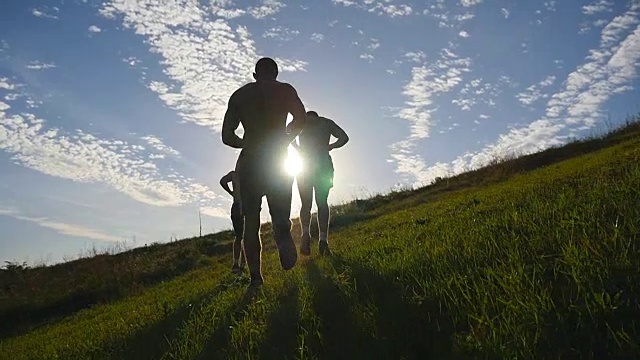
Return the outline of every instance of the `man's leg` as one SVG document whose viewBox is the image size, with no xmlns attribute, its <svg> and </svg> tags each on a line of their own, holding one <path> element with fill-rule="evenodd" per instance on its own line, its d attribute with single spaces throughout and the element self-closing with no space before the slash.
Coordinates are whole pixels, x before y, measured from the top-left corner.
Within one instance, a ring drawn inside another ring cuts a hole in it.
<svg viewBox="0 0 640 360">
<path fill-rule="evenodd" d="M 240 270 L 244 265 L 244 253 L 242 245 L 243 234 L 244 230 L 244 218 L 241 212 L 240 203 L 233 203 L 231 210 L 231 217 L 234 231 L 235 235 L 235 239 L 233 243 L 233 270 Z"/>
<path fill-rule="evenodd" d="M 301 201 L 301 207 L 299 216 L 301 229 L 301 243 L 300 252 L 304 255 L 310 255 L 311 250 L 310 247 L 310 242 L 311 238 L 310 233 L 311 212 L 313 197 L 313 188 L 304 177 L 300 177 L 296 180 Z"/>
<path fill-rule="evenodd" d="M 329 254 L 328 241 L 328 235 L 330 216 L 330 210 L 328 204 L 328 198 L 330 190 L 333 185 L 333 172 L 327 173 L 327 174 L 319 178 L 315 185 L 315 199 L 318 210 L 319 245 L 321 255 Z"/>
<path fill-rule="evenodd" d="M 260 228 L 260 212 L 252 211 L 245 213 L 244 236 L 244 247 L 252 285 L 261 285 L 263 281 L 261 270 L 261 241 L 259 232 Z"/>
<path fill-rule="evenodd" d="M 291 233 L 291 222 L 290 220 L 291 208 L 293 177 L 277 174 L 274 178 L 270 185 L 266 195 L 272 221 L 274 237 L 278 248 L 281 265 L 284 270 L 288 270 L 294 267 L 297 261 L 297 251 Z"/>
<path fill-rule="evenodd" d="M 260 215 L 262 198 L 263 194 L 260 184 L 255 181 L 255 177 L 256 169 L 254 165 L 255 161 L 251 161 L 248 157 L 244 157 L 242 152 L 238 160 L 237 169 L 239 176 L 241 195 L 242 213 L 244 217 L 244 223 L 243 240 L 246 259 L 251 279 L 251 286 L 258 286 L 263 283 L 263 279 L 261 271 L 261 241 L 259 232 L 260 230 Z"/>
</svg>

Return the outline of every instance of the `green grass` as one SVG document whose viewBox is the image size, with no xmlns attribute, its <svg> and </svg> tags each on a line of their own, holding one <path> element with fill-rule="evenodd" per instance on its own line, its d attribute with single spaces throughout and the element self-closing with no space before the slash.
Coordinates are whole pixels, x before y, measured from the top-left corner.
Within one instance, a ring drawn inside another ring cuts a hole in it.
<svg viewBox="0 0 640 360">
<path fill-rule="evenodd" d="M 229 275 L 231 235 L 181 241 L 168 245 L 157 245 L 167 257 L 181 247 L 191 248 L 192 265 L 165 275 L 161 281 L 143 283 L 135 270 L 121 295 L 62 315 L 48 317 L 44 324 L 32 324 L 28 330 L 16 331 L 0 340 L 0 358 L 23 359 L 227 359 L 268 358 L 291 359 L 380 358 L 410 359 L 511 358 L 587 359 L 640 358 L 640 127 L 636 122 L 609 135 L 505 162 L 439 182 L 423 189 L 395 191 L 334 208 L 331 241 L 334 257 L 318 258 L 316 246 L 312 258 L 302 258 L 292 271 L 282 272 L 269 233 L 262 237 L 267 249 L 263 255 L 266 284 L 261 292 L 247 292 L 247 279 Z M 72 280 L 50 269 L 50 278 Z M 211 251 L 212 245 L 227 249 Z M 130 257 L 133 252 L 117 256 Z"/>
</svg>

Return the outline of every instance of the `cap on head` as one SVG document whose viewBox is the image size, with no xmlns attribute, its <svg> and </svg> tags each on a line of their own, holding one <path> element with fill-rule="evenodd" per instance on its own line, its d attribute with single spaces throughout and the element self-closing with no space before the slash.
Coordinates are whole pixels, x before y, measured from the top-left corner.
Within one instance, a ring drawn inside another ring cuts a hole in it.
<svg viewBox="0 0 640 360">
<path fill-rule="evenodd" d="M 307 111 L 306 114 L 308 116 L 312 116 L 319 117 L 318 113 L 315 111 Z"/>
<path fill-rule="evenodd" d="M 264 79 L 275 79 L 278 74 L 278 67 L 275 61 L 271 58 L 267 57 L 263 57 L 256 62 L 255 69 L 254 77 Z"/>
</svg>

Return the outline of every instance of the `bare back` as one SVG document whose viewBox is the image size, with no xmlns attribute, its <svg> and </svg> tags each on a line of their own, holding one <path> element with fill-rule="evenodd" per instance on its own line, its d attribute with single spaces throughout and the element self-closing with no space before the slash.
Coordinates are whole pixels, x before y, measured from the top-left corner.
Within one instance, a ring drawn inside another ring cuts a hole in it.
<svg viewBox="0 0 640 360">
<path fill-rule="evenodd" d="M 300 100 L 295 90 L 291 85 L 274 80 L 264 81 L 264 80 L 247 84 L 236 91 L 232 96 L 229 102 L 229 108 L 234 111 L 244 129 L 244 142 L 243 149 L 251 153 L 258 153 L 281 147 L 285 149 L 287 145 L 286 136 L 286 127 L 287 115 L 291 112 L 294 116 L 304 110 Z"/>
<path fill-rule="evenodd" d="M 300 152 L 304 154 L 306 158 L 312 160 L 329 156 L 329 152 L 328 148 L 332 132 L 333 121 L 324 117 L 309 117 L 305 128 L 299 136 Z"/>
</svg>

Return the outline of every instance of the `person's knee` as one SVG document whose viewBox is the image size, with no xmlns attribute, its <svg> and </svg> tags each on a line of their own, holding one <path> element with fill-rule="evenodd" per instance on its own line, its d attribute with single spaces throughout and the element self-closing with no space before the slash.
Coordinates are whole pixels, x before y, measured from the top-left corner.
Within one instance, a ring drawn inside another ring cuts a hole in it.
<svg viewBox="0 0 640 360">
<path fill-rule="evenodd" d="M 256 214 L 247 214 L 245 217 L 244 226 L 244 230 L 245 238 L 253 235 L 258 233 L 260 225 L 260 214 L 258 213 Z"/>
<path fill-rule="evenodd" d="M 292 223 L 288 217 L 287 218 L 281 217 L 283 218 L 276 219 L 272 219 L 273 225 L 274 230 L 279 232 L 284 231 L 289 231 L 291 228 Z"/>
<path fill-rule="evenodd" d="M 319 198 L 318 200 L 317 198 L 316 204 L 318 208 L 318 211 L 321 211 L 328 210 L 329 206 L 328 207 L 328 202 L 326 198 Z"/>
</svg>

